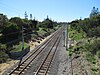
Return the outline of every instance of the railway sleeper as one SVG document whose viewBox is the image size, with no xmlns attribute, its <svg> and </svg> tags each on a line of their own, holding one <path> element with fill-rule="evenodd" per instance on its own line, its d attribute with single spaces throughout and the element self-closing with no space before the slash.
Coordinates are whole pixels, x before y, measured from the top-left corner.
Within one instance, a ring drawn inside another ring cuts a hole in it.
<svg viewBox="0 0 100 75">
<path fill-rule="evenodd" d="M 49 55 L 47 59 L 50 58 L 52 58 L 53 54 Z"/>
<path fill-rule="evenodd" d="M 25 67 L 23 66 L 18 67 L 22 69 Z"/>
<path fill-rule="evenodd" d="M 47 69 L 47 67 L 43 67 L 40 69 L 45 70 Z"/>
<path fill-rule="evenodd" d="M 47 61 L 46 60 L 44 64 L 49 64 L 50 62 L 50 60 Z"/>
<path fill-rule="evenodd" d="M 20 66 L 25 66 L 27 64 L 23 64 Z"/>
<path fill-rule="evenodd" d="M 45 66 L 49 66 L 50 63 L 44 63 L 46 64 L 42 64 Z"/>
<path fill-rule="evenodd" d="M 45 70 L 42 70 L 42 69 L 38 72 L 45 73 Z"/>
<path fill-rule="evenodd" d="M 46 68 L 49 66 L 44 65 L 41 67 Z"/>
<path fill-rule="evenodd" d="M 11 75 L 15 75 L 17 74 L 13 74 Z"/>
<path fill-rule="evenodd" d="M 27 71 L 27 69 L 24 69 L 24 71 Z"/>
<path fill-rule="evenodd" d="M 16 71 L 12 74 L 16 74 L 15 75 L 20 73 L 18 72 L 20 71 Z"/>
<path fill-rule="evenodd" d="M 41 69 L 42 68 L 47 68 L 49 66 L 47 65 L 42 65 Z"/>
<path fill-rule="evenodd" d="M 51 58 L 49 58 L 44 62 L 50 62 Z"/>
<path fill-rule="evenodd" d="M 29 64 L 28 67 L 31 67 L 31 64 Z"/>
<path fill-rule="evenodd" d="M 49 60 L 50 61 L 45 61 L 44 65 L 45 64 L 50 64 L 51 61 Z"/>
<path fill-rule="evenodd" d="M 28 65 L 27 69 L 31 68 L 29 67 Z"/>
<path fill-rule="evenodd" d="M 49 75 L 50 71 L 50 70 L 48 70 L 47 72 Z"/>
<path fill-rule="evenodd" d="M 48 66 L 49 65 L 44 65 L 41 67 L 43 67 L 47 68 Z"/>
<path fill-rule="evenodd" d="M 22 72 L 23 75 L 25 72 Z"/>
<path fill-rule="evenodd" d="M 44 64 L 49 64 L 50 63 L 50 59 L 49 61 L 45 61 Z"/>
<path fill-rule="evenodd" d="M 42 75 L 44 74 L 39 72 L 38 75 Z"/>
<path fill-rule="evenodd" d="M 17 70 L 20 71 L 24 69 L 20 68 Z"/>
<path fill-rule="evenodd" d="M 46 60 L 47 61 L 51 62 L 49 61 L 53 58 L 51 57 Z"/>
<path fill-rule="evenodd" d="M 44 64 L 44 66 L 48 66 L 50 64 Z"/>
</svg>

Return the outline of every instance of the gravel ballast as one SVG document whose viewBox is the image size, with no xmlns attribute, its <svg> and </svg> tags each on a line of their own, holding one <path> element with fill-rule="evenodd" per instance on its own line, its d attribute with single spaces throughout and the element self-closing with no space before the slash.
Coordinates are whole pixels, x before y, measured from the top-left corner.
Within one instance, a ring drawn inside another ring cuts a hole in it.
<svg viewBox="0 0 100 75">
<path fill-rule="evenodd" d="M 69 68 L 70 66 L 70 59 L 69 61 L 68 57 L 69 59 L 68 54 L 66 50 L 66 47 L 64 47 L 64 37 L 62 37 L 60 43 L 59 42 L 59 47 L 58 48 L 55 56 L 51 66 L 50 68 L 50 72 L 47 74 L 52 75 L 65 75 L 69 74 L 70 70 Z"/>
</svg>

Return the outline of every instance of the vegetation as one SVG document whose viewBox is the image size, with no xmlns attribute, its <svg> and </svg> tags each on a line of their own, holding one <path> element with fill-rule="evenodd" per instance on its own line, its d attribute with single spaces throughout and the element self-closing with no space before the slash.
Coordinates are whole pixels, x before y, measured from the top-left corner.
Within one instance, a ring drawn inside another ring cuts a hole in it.
<svg viewBox="0 0 100 75">
<path fill-rule="evenodd" d="M 15 45 L 13 46 L 11 51 L 9 52 L 15 52 L 22 51 L 22 42 L 21 42 L 17 45 Z M 28 44 L 26 43 L 24 43 L 24 48 L 25 50 L 28 46 Z"/>
<path fill-rule="evenodd" d="M 90 12 L 90 16 L 89 18 L 85 18 L 84 20 L 79 19 L 81 20 L 76 20 L 71 22 L 68 30 L 69 32 L 69 36 L 71 39 L 76 41 L 77 43 L 76 42 L 75 46 L 71 46 L 68 50 L 69 50 L 69 55 L 71 56 L 75 54 L 78 55 L 76 54 L 80 55 L 80 54 L 84 56 L 87 61 L 91 63 L 91 72 L 92 70 L 93 74 L 98 75 L 100 72 L 100 60 L 99 62 L 100 58 L 100 14 L 98 8 L 96 9 L 94 6 L 93 9 L 91 13 Z"/>
<path fill-rule="evenodd" d="M 22 19 L 18 17 L 13 17 L 10 19 L 8 19 L 6 15 L 0 14 L 0 63 L 6 62 L 6 61 L 9 57 L 11 51 L 20 51 L 22 46 L 21 44 L 22 38 L 22 31 L 23 33 L 25 42 L 25 48 L 29 46 L 28 45 L 29 41 L 31 41 L 35 39 L 39 39 L 37 38 L 40 37 L 42 38 L 47 36 L 51 33 L 57 29 L 57 27 L 59 28 L 58 24 L 56 23 L 58 22 L 53 22 L 52 20 L 47 17 L 47 19 L 46 19 L 42 22 L 40 22 L 34 19 L 28 20 L 27 18 L 23 19 Z M 23 31 L 22 30 L 23 27 Z"/>
<path fill-rule="evenodd" d="M 6 62 L 6 61 L 9 57 L 7 53 L 6 55 L 6 50 L 7 52 L 6 47 L 6 46 L 0 43 L 0 63 Z"/>
</svg>

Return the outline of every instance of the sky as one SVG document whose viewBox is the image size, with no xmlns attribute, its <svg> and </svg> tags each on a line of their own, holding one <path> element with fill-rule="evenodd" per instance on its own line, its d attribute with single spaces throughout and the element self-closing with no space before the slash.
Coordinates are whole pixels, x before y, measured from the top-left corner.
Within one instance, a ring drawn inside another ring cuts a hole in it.
<svg viewBox="0 0 100 75">
<path fill-rule="evenodd" d="M 94 6 L 100 10 L 100 0 L 0 0 L 0 13 L 4 13 L 2 14 L 7 15 L 8 18 L 15 17 L 19 17 L 24 18 L 25 11 L 27 12 L 28 16 L 30 16 L 31 13 L 34 19 L 35 16 L 35 19 L 39 21 L 43 21 L 47 16 L 48 15 L 50 19 L 55 20 L 53 21 L 64 22 L 69 22 L 73 20 L 82 18 L 83 19 L 89 17 L 89 15 L 93 7 Z M 27 17 L 29 18 L 31 17 Z"/>
</svg>

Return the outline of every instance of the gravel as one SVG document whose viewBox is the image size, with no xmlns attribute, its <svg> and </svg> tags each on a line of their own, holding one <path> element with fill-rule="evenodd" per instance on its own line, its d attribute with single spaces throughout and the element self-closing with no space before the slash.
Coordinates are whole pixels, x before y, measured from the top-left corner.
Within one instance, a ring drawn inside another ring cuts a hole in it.
<svg viewBox="0 0 100 75">
<path fill-rule="evenodd" d="M 49 69 L 48 75 L 69 75 L 70 69 L 69 68 L 71 67 L 70 60 L 68 56 L 68 54 L 65 47 L 64 46 L 64 39 L 62 36 L 60 43 L 59 42 L 59 47 L 58 47 L 54 58 L 53 59 L 52 63 Z M 33 63 L 29 69 L 28 69 L 26 73 L 22 74 L 25 75 L 34 75 L 34 72 L 36 72 L 37 68 L 41 63 L 41 60 L 43 60 L 48 52 L 49 51 L 44 51 L 40 54 L 42 55 L 38 57 L 37 58 Z M 47 48 L 49 49 L 45 49 L 45 50 L 49 50 L 50 47 Z"/>
<path fill-rule="evenodd" d="M 61 38 L 61 40 L 59 44 L 59 47 L 58 48 L 55 56 L 51 66 L 50 69 L 51 70 L 47 73 L 50 75 L 67 75 L 69 73 L 70 69 L 69 70 L 70 64 L 70 60 L 68 58 L 68 54 L 65 47 L 64 46 L 64 38 Z"/>
<path fill-rule="evenodd" d="M 31 66 L 23 75 L 34 75 L 34 74 L 41 63 L 43 59 L 44 61 L 44 59 L 51 48 L 52 47 L 51 44 L 52 46 L 54 42 L 51 42 L 48 47 L 47 47 L 43 50 L 44 51 L 40 53 L 42 54 L 38 56 L 33 62 Z"/>
<path fill-rule="evenodd" d="M 40 55 L 36 58 L 31 66 L 24 75 L 34 75 L 35 71 L 36 73 L 37 67 L 39 67 L 39 65 L 40 65 L 42 61 L 46 56 L 49 51 L 50 47 L 47 47 L 46 49 L 47 51 L 44 50 L 41 54 L 42 55 Z"/>
</svg>

